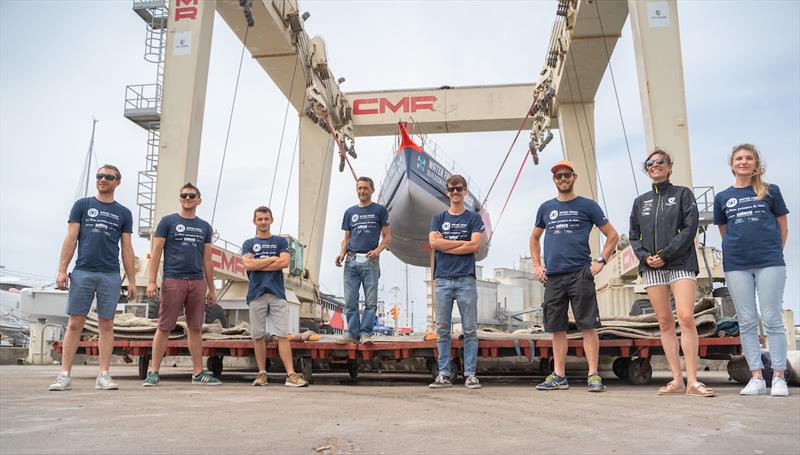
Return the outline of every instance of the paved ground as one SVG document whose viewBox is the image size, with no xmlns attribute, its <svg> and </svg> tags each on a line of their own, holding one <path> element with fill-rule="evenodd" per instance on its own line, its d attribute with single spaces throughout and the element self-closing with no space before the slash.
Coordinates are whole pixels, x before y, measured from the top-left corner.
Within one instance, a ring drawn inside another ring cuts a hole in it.
<svg viewBox="0 0 800 455">
<path fill-rule="evenodd" d="M 800 388 L 791 388 L 791 398 L 739 397 L 739 385 L 728 382 L 725 373 L 706 372 L 701 379 L 718 390 L 718 398 L 658 397 L 654 386 L 632 386 L 615 379 L 608 379 L 609 392 L 590 395 L 576 378 L 569 391 L 539 392 L 532 389 L 531 378 L 483 378 L 484 389 L 474 391 L 458 386 L 448 390 L 428 390 L 428 375 L 410 376 L 362 375 L 356 385 L 345 375 L 315 375 L 316 384 L 306 389 L 291 389 L 278 384 L 256 389 L 248 384 L 253 375 L 226 373 L 224 386 L 214 388 L 189 385 L 188 369 L 165 368 L 161 387 L 143 390 L 135 366 L 115 367 L 113 372 L 121 391 L 94 391 L 95 366 L 79 366 L 73 373 L 73 391 L 48 393 L 47 387 L 59 367 L 5 366 L 0 367 L 0 450 L 3 454 L 252 453 L 303 454 L 383 454 L 448 453 L 467 454 L 534 453 L 589 454 L 593 453 L 800 454 Z"/>
</svg>

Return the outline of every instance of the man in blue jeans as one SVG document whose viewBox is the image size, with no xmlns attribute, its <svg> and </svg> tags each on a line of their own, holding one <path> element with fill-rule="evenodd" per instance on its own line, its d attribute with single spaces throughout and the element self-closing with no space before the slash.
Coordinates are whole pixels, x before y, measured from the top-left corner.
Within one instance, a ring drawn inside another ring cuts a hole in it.
<svg viewBox="0 0 800 455">
<path fill-rule="evenodd" d="M 344 265 L 344 293 L 348 330 L 346 335 L 334 340 L 340 344 L 357 343 L 372 344 L 372 334 L 377 307 L 378 280 L 380 276 L 379 254 L 390 245 L 391 235 L 387 208 L 371 201 L 374 190 L 374 183 L 371 178 L 362 176 L 357 179 L 357 192 L 359 203 L 347 209 L 344 214 L 342 224 L 344 235 L 340 252 L 335 261 L 337 267 Z M 365 297 L 364 315 L 360 317 L 359 310 L 359 290 L 363 286 Z"/>
<path fill-rule="evenodd" d="M 99 361 L 100 371 L 95 383 L 95 389 L 110 390 L 118 389 L 108 372 L 114 343 L 113 322 L 121 291 L 121 283 L 119 257 L 121 248 L 122 261 L 128 280 L 128 300 L 135 300 L 136 294 L 134 254 L 131 241 L 132 217 L 131 211 L 114 200 L 114 194 L 121 181 L 121 173 L 117 167 L 106 164 L 99 168 L 96 175 L 97 195 L 77 200 L 71 209 L 68 221 L 68 231 L 63 243 L 56 283 L 59 289 L 69 288 L 67 311 L 69 319 L 62 352 L 62 369 L 54 383 L 49 386 L 49 391 L 65 391 L 71 388 L 71 370 L 84 325 L 93 302 L 96 297 L 99 331 Z M 78 256 L 72 273 L 68 275 L 67 270 L 77 246 Z"/>
<path fill-rule="evenodd" d="M 453 374 L 451 359 L 451 320 L 454 300 L 458 305 L 464 336 L 464 363 L 465 387 L 478 390 L 482 386 L 476 377 L 478 344 L 477 333 L 477 295 L 475 269 L 475 254 L 480 248 L 481 234 L 484 230 L 484 223 L 477 213 L 467 210 L 464 205 L 464 198 L 467 193 L 467 183 L 462 175 L 452 175 L 445 181 L 450 203 L 450 209 L 435 215 L 432 219 L 429 236 L 430 247 L 435 251 L 434 276 L 434 291 L 439 373 L 434 382 L 429 385 L 430 388 L 440 388 L 451 387 Z"/>
</svg>

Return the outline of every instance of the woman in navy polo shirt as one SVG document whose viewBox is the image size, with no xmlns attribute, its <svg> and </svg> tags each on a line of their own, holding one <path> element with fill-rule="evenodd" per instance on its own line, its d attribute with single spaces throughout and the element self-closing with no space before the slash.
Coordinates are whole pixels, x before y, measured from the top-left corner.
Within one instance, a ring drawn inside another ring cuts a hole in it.
<svg viewBox="0 0 800 455">
<path fill-rule="evenodd" d="M 768 336 L 768 344 L 773 371 L 771 396 L 788 396 L 788 390 L 784 377 L 786 365 L 787 343 L 782 317 L 782 305 L 786 274 L 783 251 L 788 235 L 787 217 L 788 211 L 778 186 L 763 181 L 764 167 L 756 147 L 751 144 L 741 144 L 733 148 L 729 162 L 735 181 L 734 185 L 716 195 L 714 203 L 714 224 L 718 225 L 722 237 L 723 263 L 727 285 L 735 306 L 739 323 L 742 348 L 752 375 L 750 382 L 740 393 L 744 395 L 759 395 L 767 393 L 767 386 L 762 374 L 761 348 L 757 334 L 758 315 L 756 301 L 757 293 L 764 328 Z"/>
</svg>

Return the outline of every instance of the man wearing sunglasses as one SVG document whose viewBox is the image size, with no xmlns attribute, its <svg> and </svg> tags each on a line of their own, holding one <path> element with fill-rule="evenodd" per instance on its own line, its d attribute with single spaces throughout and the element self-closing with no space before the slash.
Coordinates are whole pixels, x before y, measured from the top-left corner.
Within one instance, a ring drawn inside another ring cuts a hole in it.
<svg viewBox="0 0 800 455">
<path fill-rule="evenodd" d="M 342 223 L 344 234 L 340 252 L 335 261 L 337 267 L 344 265 L 344 293 L 348 330 L 346 335 L 336 339 L 339 344 L 355 343 L 372 344 L 372 337 L 377 307 L 378 282 L 380 275 L 379 254 L 387 248 L 391 240 L 391 233 L 387 208 L 371 201 L 374 190 L 374 183 L 370 177 L 358 177 L 356 190 L 359 202 L 345 211 Z M 364 290 L 365 302 L 363 315 L 359 315 L 359 296 L 362 285 Z"/>
<path fill-rule="evenodd" d="M 587 383 L 589 392 L 603 392 L 605 388 L 598 373 L 599 341 L 596 330 L 601 325 L 596 297 L 594 276 L 601 271 L 615 249 L 618 239 L 618 234 L 595 201 L 575 194 L 573 190 L 577 177 L 572 162 L 563 159 L 550 169 L 558 192 L 557 197 L 545 202 L 539 207 L 530 241 L 530 249 L 536 276 L 545 286 L 543 309 L 545 330 L 553 335 L 554 372 L 535 388 L 539 390 L 560 390 L 570 388 L 564 371 L 567 352 L 568 306 L 571 305 L 577 327 L 583 333 L 583 346 L 589 369 Z M 600 257 L 592 260 L 588 236 L 596 225 L 607 239 Z M 541 262 L 540 237 L 546 232 L 544 243 L 544 266 Z"/>
<path fill-rule="evenodd" d="M 134 256 L 131 240 L 132 226 L 132 214 L 129 210 L 114 200 L 114 192 L 121 182 L 121 173 L 116 166 L 105 164 L 96 173 L 97 195 L 76 201 L 70 212 L 68 223 L 68 231 L 62 247 L 56 285 L 60 290 L 69 287 L 67 311 L 69 319 L 62 352 L 62 371 L 49 387 L 50 391 L 65 391 L 71 388 L 71 370 L 86 317 L 96 296 L 99 331 L 99 361 L 100 371 L 95 384 L 95 389 L 114 390 L 119 388 L 108 373 L 114 340 L 113 321 L 121 291 L 121 283 L 119 257 L 121 243 L 123 264 L 128 280 L 128 300 L 136 299 Z M 72 273 L 68 275 L 67 270 L 77 246 L 78 256 Z"/>
<path fill-rule="evenodd" d="M 451 359 L 451 324 L 453 304 L 457 301 L 464 337 L 464 367 L 465 387 L 478 390 L 482 386 L 476 377 L 478 344 L 477 333 L 477 294 L 475 270 L 475 254 L 480 248 L 481 234 L 484 230 L 484 224 L 479 214 L 465 209 L 464 201 L 467 191 L 466 179 L 460 175 L 452 175 L 445 181 L 450 203 L 449 209 L 433 216 L 429 236 L 429 245 L 435 252 L 435 258 L 433 274 L 439 374 L 429 388 L 444 388 L 452 386 L 453 369 Z"/>
<path fill-rule="evenodd" d="M 213 231 L 210 224 L 196 216 L 196 208 L 202 203 L 200 190 L 191 183 L 186 183 L 180 190 L 180 212 L 162 217 L 153 236 L 152 251 L 149 266 L 149 281 L 146 296 L 154 298 L 157 292 L 157 276 L 163 252 L 164 258 L 157 331 L 153 340 L 151 367 L 142 386 L 148 387 L 157 386 L 160 381 L 159 370 L 170 332 L 174 329 L 180 312 L 184 309 L 188 333 L 188 344 L 193 366 L 192 384 L 203 385 L 220 385 L 221 381 L 202 368 L 202 328 L 205 318 L 205 306 L 216 302 L 211 249 Z"/>
</svg>

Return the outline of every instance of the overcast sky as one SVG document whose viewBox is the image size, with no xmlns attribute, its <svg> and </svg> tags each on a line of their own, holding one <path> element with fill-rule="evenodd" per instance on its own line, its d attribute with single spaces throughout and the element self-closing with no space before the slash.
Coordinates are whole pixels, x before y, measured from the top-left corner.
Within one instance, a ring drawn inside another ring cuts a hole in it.
<svg viewBox="0 0 800 455">
<path fill-rule="evenodd" d="M 146 132 L 123 117 L 124 85 L 154 82 L 155 67 L 143 60 L 145 24 L 131 9 L 131 1 L 2 1 L 0 8 L 0 265 L 16 270 L 55 276 L 58 255 L 90 136 L 92 115 L 99 120 L 95 147 L 99 161 L 117 164 L 125 176 L 116 198 L 136 214 L 136 173 L 145 167 Z M 723 190 L 734 182 L 726 163 L 731 146 L 743 142 L 757 143 L 768 166 L 766 180 L 780 185 L 789 208 L 790 236 L 785 250 L 789 274 L 784 303 L 799 319 L 800 267 L 798 216 L 800 208 L 800 2 L 786 1 L 679 1 L 679 7 L 694 185 Z M 312 13 L 305 26 L 310 35 L 324 36 L 333 73 L 347 78 L 343 91 L 536 82 L 542 66 L 556 7 L 556 1 L 460 2 L 375 2 L 301 1 L 301 9 Z M 291 109 L 281 157 L 277 160 L 286 101 L 256 62 L 245 58 L 214 225 L 224 239 L 239 243 L 252 234 L 251 209 L 267 202 L 275 166 L 279 169 L 271 208 L 281 216 L 298 116 Z M 241 45 L 220 18 L 215 20 L 198 184 L 205 197 L 198 214 L 210 221 Z M 511 267 L 528 254 L 528 239 L 538 205 L 555 194 L 547 169 L 562 156 L 557 136 L 542 155 L 540 167 L 527 166 L 497 231 L 489 257 L 482 264 L 488 277 L 493 267 Z M 634 187 L 610 78 L 607 73 L 596 97 L 596 147 L 609 218 L 620 232 L 627 232 Z M 486 192 L 513 137 L 514 132 L 441 134 L 432 138 Z M 646 151 L 630 27 L 627 23 L 611 60 L 633 157 L 639 163 Z M 342 295 L 341 270 L 332 266 L 341 240 L 341 213 L 356 200 L 351 176 L 334 171 L 329 200 L 321 275 L 321 291 Z M 356 171 L 381 181 L 393 146 L 393 137 L 357 139 Z M 496 218 L 527 146 L 525 132 L 488 204 Z M 382 258 L 382 298 L 393 302 L 392 286 L 404 287 L 403 265 L 389 253 Z M 421 329 L 424 319 L 424 269 L 409 267 L 410 296 L 416 303 L 415 325 Z M 290 186 L 282 231 L 297 236 L 296 168 Z M 148 244 L 137 237 L 134 246 L 138 255 L 146 253 Z M 647 187 L 646 175 L 637 172 L 639 188 Z M 708 242 L 719 247 L 719 235 L 712 231 Z"/>
</svg>

